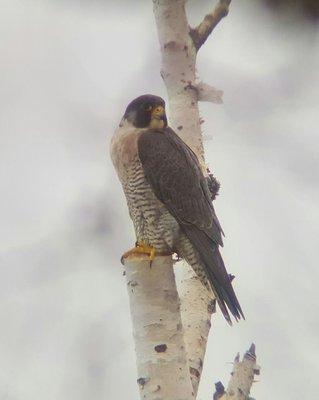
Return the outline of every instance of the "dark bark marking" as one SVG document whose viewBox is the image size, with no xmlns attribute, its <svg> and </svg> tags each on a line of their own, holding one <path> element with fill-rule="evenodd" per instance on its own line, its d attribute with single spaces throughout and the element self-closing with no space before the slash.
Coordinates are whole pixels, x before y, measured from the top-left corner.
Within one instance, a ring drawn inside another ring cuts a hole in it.
<svg viewBox="0 0 319 400">
<path fill-rule="evenodd" d="M 197 378 L 201 377 L 200 376 L 200 372 L 195 368 L 191 367 L 188 369 L 190 370 L 190 374 L 196 377 Z"/>
<path fill-rule="evenodd" d="M 161 353 L 166 352 L 167 348 L 167 345 L 165 344 L 159 344 L 161 345 L 156 345 L 154 348 L 157 353 Z"/>
</svg>

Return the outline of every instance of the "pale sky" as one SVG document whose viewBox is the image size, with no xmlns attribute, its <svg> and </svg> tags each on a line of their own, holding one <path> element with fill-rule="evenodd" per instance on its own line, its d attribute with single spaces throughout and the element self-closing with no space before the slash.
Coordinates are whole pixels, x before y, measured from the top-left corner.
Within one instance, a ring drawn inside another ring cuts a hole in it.
<svg viewBox="0 0 319 400">
<path fill-rule="evenodd" d="M 146 92 L 167 97 L 159 74 L 160 56 L 150 0 L 132 1 L 0 0 L 0 268 L 0 399 L 13 400 L 120 400 L 127 398 L 138 400 L 134 348 L 126 287 L 119 258 L 135 241 L 123 194 L 108 155 L 109 140 L 129 101 Z M 270 14 L 255 2 L 245 0 L 232 3 L 230 14 L 219 26 L 198 55 L 198 72 L 201 79 L 224 91 L 224 105 L 201 104 L 204 126 L 206 158 L 223 187 L 215 207 L 226 234 L 223 254 L 229 271 L 237 276 L 234 284 L 247 319 L 230 329 L 219 313 L 214 317 L 199 396 L 200 400 L 211 400 L 216 380 L 227 384 L 232 361 L 238 351 L 245 352 L 252 341 L 256 343 L 258 363 L 263 368 L 251 395 L 258 400 L 294 400 L 315 398 L 317 391 L 316 379 L 319 373 L 319 314 L 317 286 L 319 274 L 316 262 L 319 236 L 318 95 L 319 43 L 318 29 L 287 16 L 283 18 Z M 210 9 L 211 1 L 189 1 L 189 20 L 195 24 Z"/>
</svg>

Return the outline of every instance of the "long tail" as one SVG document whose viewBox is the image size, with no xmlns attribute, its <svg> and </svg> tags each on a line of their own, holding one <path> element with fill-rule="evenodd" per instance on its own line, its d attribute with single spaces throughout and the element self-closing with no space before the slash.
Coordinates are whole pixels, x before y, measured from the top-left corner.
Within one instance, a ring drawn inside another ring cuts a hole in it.
<svg viewBox="0 0 319 400">
<path fill-rule="evenodd" d="M 203 270 L 204 268 L 205 275 L 214 294 L 218 302 L 220 308 L 225 318 L 230 325 L 232 322 L 229 314 L 229 310 L 237 322 L 241 318 L 245 319 L 244 315 L 231 283 L 231 278 L 227 272 L 222 258 L 217 245 L 202 231 L 189 225 L 184 231 L 189 241 L 188 245 L 184 243 L 182 254 L 185 258 L 192 266 L 196 273 L 198 273 L 199 264 Z M 201 276 L 199 276 L 201 280 L 203 280 Z"/>
</svg>

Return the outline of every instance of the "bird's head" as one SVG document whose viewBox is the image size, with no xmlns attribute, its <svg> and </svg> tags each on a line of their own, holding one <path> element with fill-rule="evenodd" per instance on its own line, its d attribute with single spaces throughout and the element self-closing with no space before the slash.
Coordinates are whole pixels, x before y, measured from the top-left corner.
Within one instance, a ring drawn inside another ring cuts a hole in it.
<svg viewBox="0 0 319 400">
<path fill-rule="evenodd" d="M 133 125 L 138 128 L 146 128 L 161 129 L 167 126 L 167 119 L 165 111 L 165 104 L 164 100 L 160 97 L 153 95 L 147 94 L 138 97 L 128 104 L 123 118 Z"/>
</svg>

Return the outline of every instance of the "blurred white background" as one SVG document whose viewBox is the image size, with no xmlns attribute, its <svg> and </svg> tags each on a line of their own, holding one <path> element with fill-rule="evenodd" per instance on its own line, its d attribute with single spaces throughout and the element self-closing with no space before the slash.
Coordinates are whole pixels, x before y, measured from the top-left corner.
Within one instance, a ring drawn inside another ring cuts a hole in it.
<svg viewBox="0 0 319 400">
<path fill-rule="evenodd" d="M 127 104 L 134 97 L 147 92 L 167 97 L 159 75 L 160 57 L 151 1 L 0 0 L 0 268 L 0 400 L 138 399 L 134 353 L 126 287 L 119 258 L 123 251 L 132 245 L 134 237 L 124 198 L 108 155 L 108 142 Z M 317 286 L 319 275 L 317 260 L 319 230 L 318 101 L 319 37 L 316 22 L 288 13 L 273 13 L 256 1 L 243 0 L 232 4 L 230 14 L 216 29 L 198 55 L 198 71 L 201 79 L 225 91 L 223 105 L 201 104 L 206 137 L 206 158 L 222 185 L 215 207 L 226 233 L 224 255 L 229 271 L 236 275 L 235 287 L 248 320 L 229 328 L 219 313 L 214 318 L 199 399 L 211 400 L 216 380 L 227 383 L 232 361 L 238 350 L 244 352 L 253 340 L 257 344 L 258 363 L 263 367 L 259 382 L 254 385 L 253 396 L 259 399 L 308 399 L 316 397 L 319 368 L 319 314 Z M 213 1 L 189 1 L 188 9 L 190 21 L 195 24 L 210 10 Z"/>
</svg>

